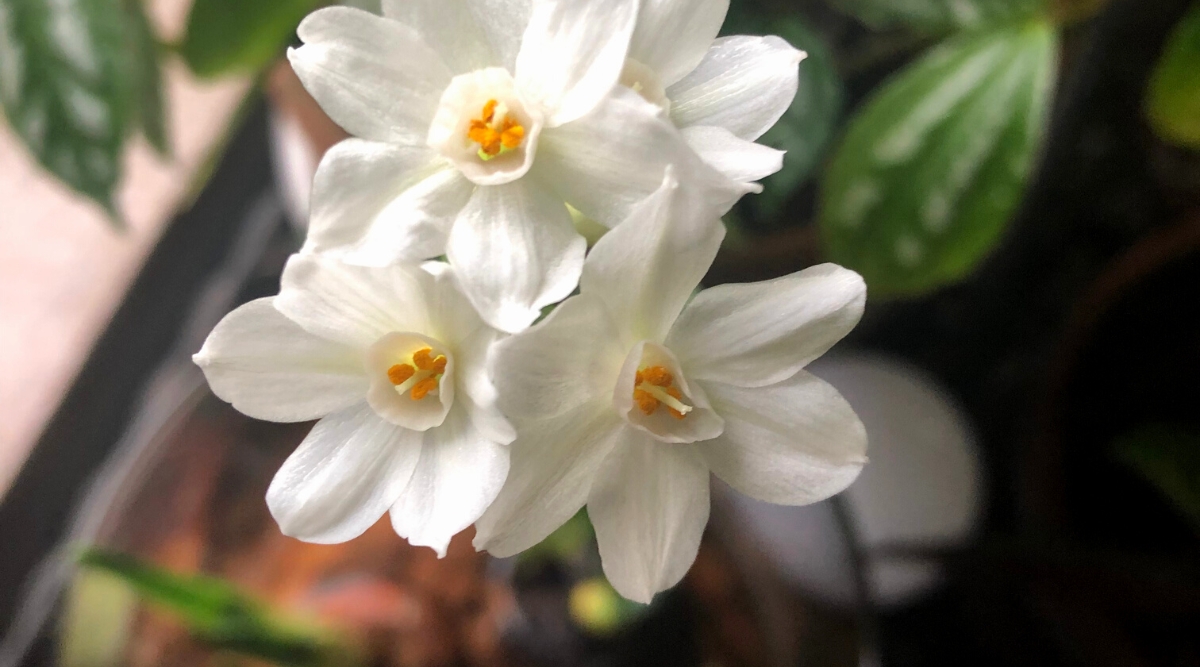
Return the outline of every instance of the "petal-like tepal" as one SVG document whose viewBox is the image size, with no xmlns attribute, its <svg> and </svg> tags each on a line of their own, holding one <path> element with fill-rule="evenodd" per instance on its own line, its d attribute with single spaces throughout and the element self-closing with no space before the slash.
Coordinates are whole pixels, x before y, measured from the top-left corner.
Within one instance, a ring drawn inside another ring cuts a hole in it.
<svg viewBox="0 0 1200 667">
<path fill-rule="evenodd" d="M 362 362 L 363 349 L 312 335 L 282 314 L 274 307 L 272 298 L 264 298 L 245 304 L 231 313 L 217 325 L 194 360 L 203 371 L 214 393 L 243 413 L 259 419 L 288 422 L 315 419 L 362 401 L 367 384 Z"/>
<path fill-rule="evenodd" d="M 288 50 L 291 64 L 304 85 L 331 118 L 353 135 L 363 138 L 413 146 L 424 145 L 430 122 L 436 111 L 441 95 L 453 75 L 441 59 L 414 30 L 397 22 L 356 9 L 344 7 L 327 7 L 311 14 L 300 24 L 297 33 L 305 45 Z"/>
<path fill-rule="evenodd" d="M 331 255 L 356 264 L 380 266 L 402 261 L 419 261 L 444 254 L 448 235 L 454 220 L 470 198 L 475 187 L 444 159 L 426 146 L 411 147 L 349 138 L 331 148 L 322 159 L 314 179 L 311 212 L 303 253 Z"/>
<path fill-rule="evenodd" d="M 798 88 L 798 67 L 805 55 L 777 36 L 756 37 L 734 36 L 717 39 L 699 66 L 685 77 L 666 90 L 671 103 L 671 117 L 678 127 L 715 126 L 725 128 L 738 137 L 750 141 L 757 139 L 775 124 L 792 103 Z"/>
<path fill-rule="evenodd" d="M 728 12 L 729 0 L 642 0 L 637 25 L 629 48 L 629 57 L 653 70 L 659 78 L 659 83 L 664 87 L 674 84 L 696 68 L 703 59 L 717 36 Z"/>
<path fill-rule="evenodd" d="M 590 112 L 615 87 L 623 68 L 638 12 L 638 0 L 605 0 L 601 2 L 573 0 L 535 0 L 516 61 L 515 78 L 522 95 L 542 108 L 550 128 L 573 121 Z"/>
<path fill-rule="evenodd" d="M 708 164 L 735 182 L 751 183 L 778 172 L 783 166 L 784 152 L 737 137 L 727 130 L 716 126 L 694 126 L 681 129 L 682 133 L 689 146 Z"/>
<path fill-rule="evenodd" d="M 494 53 L 483 26 L 492 24 L 497 18 L 504 18 L 503 14 L 489 12 L 497 7 L 482 6 L 478 0 L 383 0 L 382 5 L 383 15 L 410 27 L 423 37 L 427 44 L 436 51 L 453 74 L 459 74 L 496 65 L 502 62 Z"/>
<path fill-rule="evenodd" d="M 454 267 L 465 292 L 485 320 L 494 327 L 509 332 L 524 330 L 537 318 L 542 308 L 562 300 L 572 292 L 578 281 L 586 250 L 586 241 L 574 230 L 569 212 L 562 201 L 527 178 L 504 185 L 478 188 L 453 225 L 447 247 L 447 256 Z"/>
</svg>

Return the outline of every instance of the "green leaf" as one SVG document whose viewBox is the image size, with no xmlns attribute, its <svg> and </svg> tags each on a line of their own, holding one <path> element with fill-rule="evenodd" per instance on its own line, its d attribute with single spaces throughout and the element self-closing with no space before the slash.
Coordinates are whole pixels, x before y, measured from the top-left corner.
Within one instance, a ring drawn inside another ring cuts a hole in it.
<svg viewBox="0 0 1200 667">
<path fill-rule="evenodd" d="M 833 135 L 844 104 L 843 84 L 834 66 L 832 56 L 826 43 L 793 14 L 773 19 L 754 11 L 744 3 L 732 4 L 722 34 L 775 34 L 785 39 L 793 46 L 808 53 L 808 57 L 800 65 L 798 91 L 794 102 L 774 127 L 761 137 L 758 142 L 787 152 L 782 170 L 762 181 L 764 193 L 743 200 L 759 220 L 771 222 L 782 212 L 795 189 L 809 178 L 822 159 Z"/>
<path fill-rule="evenodd" d="M 962 30 L 977 30 L 1028 19 L 1046 8 L 1047 0 L 833 0 L 832 4 L 841 10 L 855 17 L 872 28 L 881 29 L 903 26 L 934 34 Z"/>
<path fill-rule="evenodd" d="M 1020 201 L 1044 135 L 1057 71 L 1058 35 L 1052 26 L 1041 22 L 984 33 L 963 35 L 936 48 L 880 90 L 852 122 L 829 169 L 821 194 L 821 228 L 829 258 L 863 274 L 875 296 L 919 294 L 962 278 L 995 246 Z"/>
<path fill-rule="evenodd" d="M 1175 29 L 1169 39 L 1161 60 L 1157 65 L 1150 84 L 1148 99 L 1148 115 L 1157 133 L 1167 141 L 1189 147 L 1200 148 L 1200 4 L 1196 4 Z"/>
<path fill-rule="evenodd" d="M 91 549 L 81 555 L 80 565 L 116 576 L 147 600 L 177 615 L 192 635 L 216 648 L 231 651 L 285 665 L 300 667 L 315 667 L 338 664 L 351 664 L 351 652 L 331 641 L 329 633 L 285 617 L 237 591 L 226 582 L 208 577 L 175 574 L 143 563 L 129 556 Z"/>
<path fill-rule="evenodd" d="M 1157 488 L 1200 529 L 1200 434 L 1169 425 L 1151 425 L 1135 431 L 1120 438 L 1113 443 L 1114 452 L 1119 459 L 1134 469 Z"/>
<path fill-rule="evenodd" d="M 120 177 L 122 147 L 131 111 L 128 102 L 133 85 L 126 58 L 128 27 L 119 0 L 0 0 L 0 98 L 10 124 L 42 165 L 74 189 L 99 203 L 117 226 L 122 224 L 113 202 L 113 191 Z"/>
<path fill-rule="evenodd" d="M 171 152 L 166 125 L 163 82 L 160 64 L 160 47 L 145 13 L 141 0 L 124 0 L 130 31 L 130 66 L 135 84 L 135 105 L 133 109 L 135 125 L 140 128 L 150 144 L 162 155 L 169 156 Z"/>
<path fill-rule="evenodd" d="M 179 52 L 195 74 L 201 77 L 212 77 L 234 72 L 257 72 L 276 58 L 292 37 L 300 21 L 319 4 L 319 0 L 195 0 L 188 19 L 186 36 Z"/>
</svg>

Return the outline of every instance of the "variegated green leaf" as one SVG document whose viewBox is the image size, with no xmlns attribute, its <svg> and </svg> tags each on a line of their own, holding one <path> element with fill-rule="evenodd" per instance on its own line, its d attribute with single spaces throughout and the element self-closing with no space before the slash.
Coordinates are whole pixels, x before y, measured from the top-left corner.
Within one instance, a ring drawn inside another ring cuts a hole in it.
<svg viewBox="0 0 1200 667">
<path fill-rule="evenodd" d="M 180 53 L 193 71 L 200 77 L 212 77 L 234 72 L 254 73 L 280 55 L 303 17 L 320 4 L 320 0 L 195 0 L 188 18 L 186 38 L 180 48 Z"/>
<path fill-rule="evenodd" d="M 942 33 L 960 29 L 975 30 L 1029 18 L 1045 8 L 1047 0 L 833 0 L 834 5 L 876 29 L 904 26 L 912 27 L 925 32 Z"/>
<path fill-rule="evenodd" d="M 1056 29 L 1044 22 L 958 37 L 939 46 L 908 68 L 876 94 L 853 120 L 822 185 L 821 228 L 830 259 L 863 273 L 874 295 L 904 295 L 927 291 L 962 278 L 994 247 L 1021 198 L 1043 138 L 1057 70 L 1058 40 Z"/>
<path fill-rule="evenodd" d="M 1148 114 L 1158 134 L 1167 140 L 1180 145 L 1200 148 L 1200 4 L 1196 4 L 1176 28 L 1169 40 L 1161 60 L 1155 70 L 1149 91 Z"/>
<path fill-rule="evenodd" d="M 113 202 L 113 191 L 121 173 L 121 151 L 130 116 L 130 99 L 134 84 L 127 55 L 128 17 L 118 0 L 0 0 L 0 96 L 9 122 L 41 164 L 73 188 L 98 202 L 116 222 L 120 219 Z"/>
</svg>

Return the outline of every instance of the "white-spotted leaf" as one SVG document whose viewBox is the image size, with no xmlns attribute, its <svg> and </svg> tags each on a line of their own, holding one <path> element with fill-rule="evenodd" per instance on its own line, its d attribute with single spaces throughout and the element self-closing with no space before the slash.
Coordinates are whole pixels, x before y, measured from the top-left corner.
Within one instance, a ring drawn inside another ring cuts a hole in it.
<svg viewBox="0 0 1200 667">
<path fill-rule="evenodd" d="M 113 202 L 113 191 L 120 177 L 122 149 L 127 132 L 140 122 L 155 145 L 166 147 L 161 118 L 161 96 L 156 63 L 144 61 L 153 58 L 153 39 L 139 3 L 134 0 L 0 0 L 0 99 L 11 126 L 42 165 L 74 189 L 99 203 L 117 225 L 121 220 Z"/>
<path fill-rule="evenodd" d="M 830 259 L 857 271 L 865 277 L 874 295 L 904 295 L 927 291 L 962 278 L 994 247 L 1020 201 L 1044 136 L 1057 71 L 1058 33 L 1049 23 L 1035 23 L 958 37 L 939 46 L 905 70 L 873 97 L 853 120 L 828 171 L 821 193 L 821 230 Z"/>
</svg>

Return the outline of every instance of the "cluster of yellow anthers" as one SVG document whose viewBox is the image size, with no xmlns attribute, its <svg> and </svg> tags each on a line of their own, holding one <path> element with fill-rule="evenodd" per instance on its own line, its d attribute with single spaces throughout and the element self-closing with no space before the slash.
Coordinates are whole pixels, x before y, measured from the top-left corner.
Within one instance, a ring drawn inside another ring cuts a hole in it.
<svg viewBox="0 0 1200 667">
<path fill-rule="evenodd" d="M 681 392 L 673 383 L 674 377 L 666 368 L 659 366 L 653 366 L 641 369 L 636 372 L 633 398 L 639 409 L 646 415 L 652 415 L 662 404 L 666 404 L 668 410 L 675 419 L 684 419 L 691 408 L 681 402 L 683 396 Z"/>
<path fill-rule="evenodd" d="M 388 369 L 388 378 L 398 389 L 411 381 L 420 372 L 424 377 L 419 378 L 411 387 L 409 394 L 412 400 L 417 401 L 424 399 L 428 394 L 438 388 L 440 380 L 446 369 L 447 359 L 444 355 L 432 356 L 433 348 L 424 348 L 415 352 L 412 356 L 412 364 L 397 364 Z"/>
<path fill-rule="evenodd" d="M 471 121 L 467 136 L 470 140 L 480 145 L 479 155 L 481 159 L 488 160 L 508 151 L 514 150 L 520 146 L 525 136 L 525 128 L 509 115 L 506 108 L 502 107 L 497 100 L 491 99 L 484 105 L 480 118 Z"/>
</svg>

